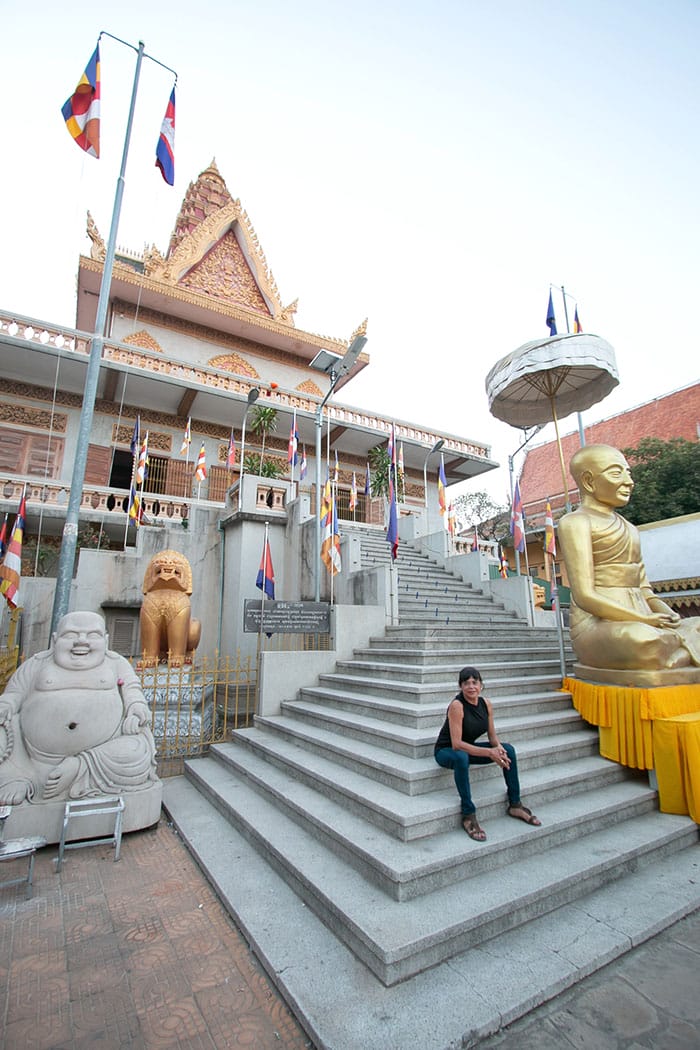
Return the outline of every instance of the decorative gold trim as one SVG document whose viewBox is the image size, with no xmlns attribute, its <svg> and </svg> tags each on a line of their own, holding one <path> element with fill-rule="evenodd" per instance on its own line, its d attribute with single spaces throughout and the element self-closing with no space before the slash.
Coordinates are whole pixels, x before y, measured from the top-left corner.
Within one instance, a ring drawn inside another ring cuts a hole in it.
<svg viewBox="0 0 700 1050">
<path fill-rule="evenodd" d="M 68 415 L 58 414 L 39 408 L 4 402 L 0 404 L 0 422 L 7 423 L 20 427 L 32 427 L 40 430 L 51 431 L 57 434 L 66 434 Z"/>
<path fill-rule="evenodd" d="M 126 344 L 138 346 L 144 349 L 159 353 L 163 353 L 163 349 L 157 341 L 144 329 L 140 331 L 132 334 L 126 337 L 122 340 Z"/>
<path fill-rule="evenodd" d="M 259 374 L 252 365 L 237 353 L 230 353 L 223 355 L 219 355 L 209 359 L 207 365 L 218 370 L 227 371 L 257 379 L 259 378 Z"/>
</svg>

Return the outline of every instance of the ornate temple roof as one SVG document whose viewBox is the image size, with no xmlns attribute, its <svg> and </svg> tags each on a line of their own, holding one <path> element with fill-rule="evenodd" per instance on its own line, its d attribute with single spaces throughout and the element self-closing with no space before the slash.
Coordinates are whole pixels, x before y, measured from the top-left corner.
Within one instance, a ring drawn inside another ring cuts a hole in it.
<svg viewBox="0 0 700 1050">
<path fill-rule="evenodd" d="M 165 255 L 154 245 L 141 255 L 119 253 L 115 260 L 111 299 L 140 304 L 139 308 L 235 334 L 288 351 L 309 362 L 322 346 L 342 354 L 350 341 L 296 330 L 294 318 L 298 300 L 284 305 L 254 229 L 240 201 L 232 196 L 214 161 L 187 188 Z M 90 332 L 94 328 L 97 295 L 106 254 L 106 245 L 89 213 L 87 231 L 92 243 L 90 257 L 80 256 L 77 328 Z M 354 372 L 362 368 L 370 361 L 366 354 L 361 354 Z"/>
</svg>

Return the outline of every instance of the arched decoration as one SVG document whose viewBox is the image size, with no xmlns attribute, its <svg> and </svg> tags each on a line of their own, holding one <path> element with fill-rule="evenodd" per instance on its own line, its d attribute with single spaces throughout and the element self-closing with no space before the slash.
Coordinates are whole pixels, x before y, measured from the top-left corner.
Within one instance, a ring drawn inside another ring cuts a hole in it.
<svg viewBox="0 0 700 1050">
<path fill-rule="evenodd" d="M 309 379 L 298 385 L 296 388 L 299 392 L 319 397 L 323 397 L 322 392 L 315 382 Z"/>
<path fill-rule="evenodd" d="M 227 354 L 218 355 L 210 359 L 206 364 L 210 367 L 242 375 L 255 379 L 259 379 L 259 374 L 245 359 L 235 352 Z"/>
<path fill-rule="evenodd" d="M 144 329 L 132 334 L 123 339 L 122 342 L 131 345 L 137 346 L 143 349 L 159 353 L 163 353 L 163 349 L 153 337 Z"/>
</svg>

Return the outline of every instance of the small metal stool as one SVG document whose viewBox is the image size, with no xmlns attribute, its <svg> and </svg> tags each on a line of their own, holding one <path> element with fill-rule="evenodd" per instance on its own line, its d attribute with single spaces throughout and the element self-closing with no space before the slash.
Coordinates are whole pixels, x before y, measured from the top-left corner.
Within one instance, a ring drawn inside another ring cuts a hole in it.
<svg viewBox="0 0 700 1050">
<path fill-rule="evenodd" d="M 65 802 L 65 808 L 58 855 L 55 861 L 57 873 L 61 870 L 65 850 L 74 849 L 99 844 L 113 843 L 115 847 L 115 861 L 119 861 L 122 831 L 123 814 L 125 806 L 123 798 L 119 796 L 104 796 Z M 107 814 L 115 814 L 114 834 L 94 839 L 67 843 L 66 838 L 68 827 L 71 820 L 79 817 L 100 816 Z"/>
<path fill-rule="evenodd" d="M 31 899 L 33 891 L 33 882 L 34 862 L 36 850 L 45 846 L 47 840 L 43 837 L 38 836 L 14 839 L 4 842 L 4 825 L 11 812 L 11 806 L 1 806 L 0 811 L 0 862 L 14 860 L 29 857 L 28 875 L 4 881 L 5 886 L 27 883 L 26 897 Z"/>
</svg>

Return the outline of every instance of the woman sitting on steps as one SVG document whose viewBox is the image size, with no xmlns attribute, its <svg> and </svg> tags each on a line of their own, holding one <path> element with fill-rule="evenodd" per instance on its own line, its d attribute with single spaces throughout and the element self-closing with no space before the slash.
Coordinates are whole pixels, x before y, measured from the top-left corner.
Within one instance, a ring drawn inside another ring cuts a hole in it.
<svg viewBox="0 0 700 1050">
<path fill-rule="evenodd" d="M 446 718 L 435 743 L 435 760 L 440 766 L 453 770 L 455 782 L 461 799 L 463 829 L 474 841 L 486 841 L 486 835 L 478 822 L 470 788 L 469 775 L 469 764 L 483 764 L 494 762 L 502 768 L 508 795 L 507 815 L 538 827 L 542 822 L 521 802 L 516 753 L 512 744 L 501 744 L 495 731 L 492 705 L 482 694 L 483 683 L 480 672 L 476 668 L 467 666 L 460 671 L 458 680 L 460 691 L 449 705 Z M 485 732 L 489 741 L 476 742 Z"/>
</svg>

